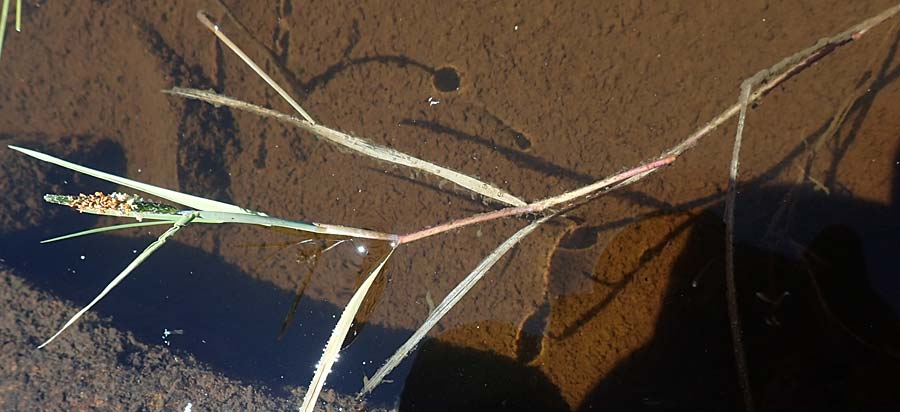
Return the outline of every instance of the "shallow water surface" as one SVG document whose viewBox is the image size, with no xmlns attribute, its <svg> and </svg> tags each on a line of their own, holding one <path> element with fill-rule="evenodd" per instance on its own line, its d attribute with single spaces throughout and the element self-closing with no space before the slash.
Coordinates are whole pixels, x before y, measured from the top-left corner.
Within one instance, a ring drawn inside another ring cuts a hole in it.
<svg viewBox="0 0 900 412">
<path fill-rule="evenodd" d="M 743 78 L 889 7 L 891 1 L 825 2 L 812 9 L 793 2 L 744 3 L 518 2 L 451 7 L 437 2 L 382 4 L 272 2 L 233 4 L 195 0 L 166 5 L 149 2 L 25 2 L 24 34 L 9 34 L 0 63 L 0 139 L 113 173 L 287 218 L 405 233 L 501 207 L 436 178 L 346 152 L 274 119 L 158 93 L 174 86 L 208 89 L 288 113 L 291 109 L 193 17 L 199 8 L 206 11 L 319 122 L 483 179 L 531 201 L 583 186 L 658 155 L 734 103 Z M 479 260 L 534 216 L 491 222 L 422 240 L 397 249 L 326 385 L 325 408 L 425 410 L 735 410 L 742 407 L 725 303 L 722 210 L 734 122 L 714 132 L 670 167 L 555 218 L 517 245 L 436 327 L 380 388 L 360 402 L 350 398 Z M 94 193 L 118 188 L 1 150 L 0 261 L 4 285 L 0 324 L 0 410 L 185 410 L 290 410 L 296 408 L 340 311 L 352 294 L 366 260 L 350 242 L 319 257 L 312 276 L 300 238 L 256 227 L 192 225 L 179 233 L 74 327 L 42 351 L 34 349 L 149 244 L 161 230 L 128 230 L 42 245 L 40 239 L 121 221 L 85 215 L 40 202 L 44 193 Z M 900 285 L 894 271 L 900 238 L 900 143 L 898 23 L 892 19 L 818 62 L 770 93 L 750 110 L 744 140 L 737 210 L 737 289 L 752 393 L 757 410 L 890 410 L 900 405 L 895 383 L 900 364 Z"/>
</svg>

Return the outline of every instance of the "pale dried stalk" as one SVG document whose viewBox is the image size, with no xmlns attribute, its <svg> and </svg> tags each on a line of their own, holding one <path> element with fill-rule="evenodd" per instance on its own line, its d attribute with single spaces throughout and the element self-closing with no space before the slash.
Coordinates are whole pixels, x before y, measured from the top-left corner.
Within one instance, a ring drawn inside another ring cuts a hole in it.
<svg viewBox="0 0 900 412">
<path fill-rule="evenodd" d="M 726 226 L 725 244 L 726 248 L 726 288 L 727 308 L 738 379 L 742 392 L 746 410 L 752 412 L 754 408 L 754 404 L 741 328 L 734 269 L 734 213 L 740 152 L 747 108 L 752 101 L 839 47 L 852 41 L 857 40 L 870 29 L 900 12 L 900 3 L 874 17 L 856 25 L 833 37 L 821 39 L 815 44 L 780 61 L 768 69 L 764 69 L 742 83 L 740 97 L 738 103 L 728 110 L 730 117 L 739 111 L 739 116 L 729 170 L 728 190 L 726 194 L 724 219 Z M 683 148 L 675 148 L 682 151 L 696 144 L 696 139 L 692 143 L 690 137 Z M 770 77 L 774 77 L 755 92 L 751 94 L 752 89 L 757 85 L 765 82 Z"/>
<path fill-rule="evenodd" d="M 767 69 L 757 74 L 762 86 L 750 94 L 749 103 L 754 102 L 774 88 L 831 52 L 848 43 L 859 39 L 872 28 L 900 13 L 900 3 L 832 37 L 820 39 L 815 44 L 784 59 Z M 701 138 L 739 113 L 741 106 L 739 101 L 721 113 L 682 142 L 664 153 L 664 155 L 673 155 L 677 156 L 695 146 Z"/>
<path fill-rule="evenodd" d="M 207 13 L 201 10 L 197 12 L 196 17 L 224 43 L 244 61 L 245 63 L 284 99 L 305 119 L 311 123 L 316 123 L 308 113 L 282 88 L 267 74 L 247 55 L 220 30 L 218 24 L 213 23 L 208 17 Z"/>
<path fill-rule="evenodd" d="M 754 405 L 748 370 L 742 337 L 734 271 L 734 212 L 740 152 L 747 108 L 749 104 L 751 91 L 765 74 L 763 70 L 742 83 L 739 99 L 740 110 L 729 171 L 728 185 L 725 203 L 725 210 L 724 219 L 726 227 L 725 243 L 726 275 L 726 288 L 727 308 L 739 385 L 742 391 L 746 412 L 754 411 Z"/>
<path fill-rule="evenodd" d="M 509 205 L 516 206 L 526 205 L 524 201 L 490 184 L 466 175 L 414 157 L 396 150 L 376 145 L 367 141 L 327 127 L 317 124 L 305 110 L 292 98 L 245 53 L 222 32 L 217 24 L 212 22 L 205 11 L 200 10 L 197 14 L 197 18 L 233 51 L 299 113 L 305 119 L 307 127 L 301 127 L 318 136 L 373 158 L 420 170 L 441 177 L 467 189 Z"/>
<path fill-rule="evenodd" d="M 217 106 L 226 106 L 268 117 L 296 126 L 327 141 L 352 150 L 368 157 L 418 170 L 447 180 L 476 193 L 503 203 L 507 205 L 524 206 L 526 202 L 511 194 L 495 186 L 464 174 L 415 157 L 391 148 L 375 144 L 365 139 L 358 137 L 270 109 L 208 91 L 186 88 L 174 87 L 169 90 L 163 90 L 164 93 L 204 101 Z"/>
<path fill-rule="evenodd" d="M 429 314 L 427 318 L 423 323 L 412 335 L 383 365 L 371 378 L 365 380 L 364 387 L 357 396 L 361 397 L 379 385 L 383 380 L 419 343 L 436 324 L 445 315 L 465 296 L 497 262 L 502 257 L 525 237 L 534 231 L 540 225 L 555 216 L 551 214 L 533 222 L 516 232 L 481 261 L 478 266 L 451 291 Z"/>
</svg>

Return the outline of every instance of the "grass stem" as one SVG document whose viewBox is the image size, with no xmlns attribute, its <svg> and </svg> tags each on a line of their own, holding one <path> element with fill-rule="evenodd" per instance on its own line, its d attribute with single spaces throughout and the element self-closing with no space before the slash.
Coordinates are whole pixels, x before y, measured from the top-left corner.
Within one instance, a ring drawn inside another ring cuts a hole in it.
<svg viewBox="0 0 900 412">
<path fill-rule="evenodd" d="M 218 24 L 212 22 L 209 18 L 208 13 L 202 10 L 197 12 L 197 19 L 210 30 L 251 68 L 258 75 L 284 99 L 306 120 L 312 124 L 316 123 L 310 115 L 279 85 L 267 74 L 245 53 L 236 44 L 232 42 L 228 36 L 223 33 Z"/>
</svg>

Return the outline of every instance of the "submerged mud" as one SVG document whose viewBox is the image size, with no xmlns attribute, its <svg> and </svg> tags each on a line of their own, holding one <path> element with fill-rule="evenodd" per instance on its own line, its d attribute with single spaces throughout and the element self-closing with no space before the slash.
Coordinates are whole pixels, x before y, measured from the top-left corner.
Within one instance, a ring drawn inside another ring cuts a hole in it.
<svg viewBox="0 0 900 412">
<path fill-rule="evenodd" d="M 205 10 L 320 122 L 481 178 L 530 201 L 574 189 L 656 156 L 735 102 L 742 79 L 893 4 L 874 1 L 801 3 L 631 2 L 502 3 L 451 7 L 444 2 L 385 4 L 270 2 L 212 2 L 25 2 L 24 33 L 8 33 L 0 68 L 0 142 L 33 148 L 108 172 L 290 218 L 406 233 L 496 207 L 447 183 L 346 152 L 273 120 L 159 93 L 174 86 L 207 89 L 289 113 L 291 109 L 194 18 L 197 9 Z M 0 149 L 0 262 L 4 265 L 0 410 L 181 410 L 191 401 L 194 410 L 289 410 L 296 406 L 341 307 L 351 296 L 363 257 L 349 244 L 318 258 L 313 276 L 298 237 L 253 227 L 193 227 L 183 231 L 101 303 L 93 314 L 44 350 L 33 350 L 159 233 L 129 230 L 51 245 L 38 245 L 39 239 L 120 221 L 89 216 L 41 203 L 44 193 L 91 193 L 118 188 Z M 665 171 L 558 217 L 522 242 L 450 313 L 367 404 L 405 410 L 498 409 L 588 410 L 733 409 L 741 406 L 725 309 L 721 212 L 734 126 L 728 123 Z M 900 287 L 894 275 L 900 236 L 897 165 L 900 160 L 900 70 L 897 21 L 889 21 L 777 88 L 749 112 L 737 207 L 738 289 L 752 389 L 759 410 L 891 409 L 900 404 L 893 382 L 900 368 Z M 404 245 L 387 264 L 384 281 L 326 385 L 335 407 L 363 407 L 347 399 L 409 335 L 442 297 L 525 220 L 509 218 Z"/>
</svg>

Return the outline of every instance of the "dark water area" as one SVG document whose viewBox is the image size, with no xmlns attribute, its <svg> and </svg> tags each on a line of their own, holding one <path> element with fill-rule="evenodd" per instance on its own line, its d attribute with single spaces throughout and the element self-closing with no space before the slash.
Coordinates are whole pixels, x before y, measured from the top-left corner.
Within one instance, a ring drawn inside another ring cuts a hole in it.
<svg viewBox="0 0 900 412">
<path fill-rule="evenodd" d="M 173 241 L 155 255 L 94 309 L 100 315 L 113 318 L 112 326 L 131 331 L 140 341 L 150 344 L 164 344 L 176 353 L 187 353 L 232 378 L 269 387 L 278 395 L 283 387 L 307 384 L 306 372 L 312 371 L 341 309 L 329 303 L 301 298 L 295 321 L 279 340 L 279 330 L 294 298 L 288 291 L 254 280 L 237 268 L 199 249 Z M 33 285 L 73 302 L 88 302 L 155 237 L 145 237 L 136 239 L 99 235 L 72 242 L 65 242 L 36 246 L 43 237 L 33 231 L 14 233 L 3 239 L 5 264 L 22 272 L 47 275 L 27 277 Z M 339 369 L 334 372 L 334 389 L 350 394 L 359 387 L 364 373 L 371 373 L 372 365 L 389 356 L 389 351 L 400 345 L 408 332 L 389 330 L 372 325 L 343 354 Z M 121 354 L 123 363 L 128 364 L 128 352 Z M 167 331 L 178 331 L 168 336 Z"/>
<path fill-rule="evenodd" d="M 274 120 L 160 94 L 172 86 L 206 88 L 280 110 L 290 109 L 194 19 L 197 9 L 205 9 L 322 123 L 470 174 L 532 201 L 571 190 L 628 168 L 675 144 L 733 103 L 741 81 L 763 67 L 892 5 L 887 1 L 821 3 L 813 11 L 787 1 L 758 4 L 507 3 L 451 8 L 439 2 L 317 5 L 285 1 L 255 5 L 192 1 L 174 4 L 145 2 L 26 3 L 26 36 L 11 34 L 0 67 L 0 143 L 24 146 L 115 174 L 288 218 L 406 233 L 500 207 L 439 180 L 345 152 Z M 534 216 L 495 221 L 402 246 L 389 261 L 325 386 L 323 410 L 480 410 L 611 411 L 744 410 L 725 294 L 723 200 L 734 125 L 728 122 L 671 166 L 632 186 L 605 195 L 548 222 L 505 256 L 372 395 L 354 400 L 363 383 L 408 338 L 439 301 L 495 247 Z M 43 194 L 110 192 L 121 188 L 24 157 L 4 147 L 0 152 L 0 285 L 0 410 L 295 410 L 360 271 L 380 253 L 372 243 L 345 243 L 317 259 L 312 275 L 302 238 L 259 228 L 233 225 L 191 225 L 181 231 L 77 323 L 44 349 L 35 349 L 162 232 L 160 228 L 126 230 L 40 245 L 41 239 L 123 221 L 82 214 L 40 201 Z M 900 254 L 900 25 L 889 21 L 773 90 L 749 111 L 736 212 L 737 301 L 754 410 L 900 410 Z M 360 244 L 370 248 L 367 259 L 355 250 Z"/>
</svg>

